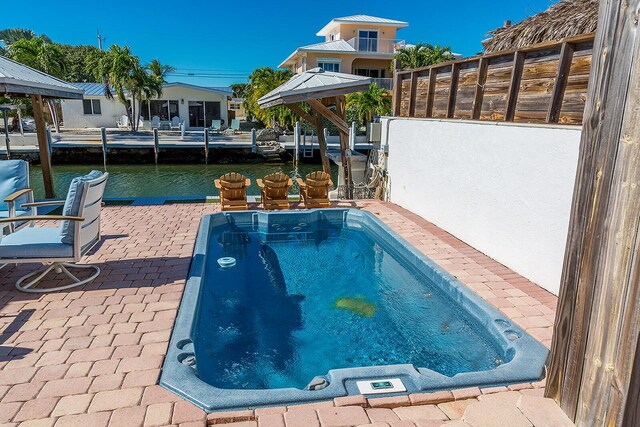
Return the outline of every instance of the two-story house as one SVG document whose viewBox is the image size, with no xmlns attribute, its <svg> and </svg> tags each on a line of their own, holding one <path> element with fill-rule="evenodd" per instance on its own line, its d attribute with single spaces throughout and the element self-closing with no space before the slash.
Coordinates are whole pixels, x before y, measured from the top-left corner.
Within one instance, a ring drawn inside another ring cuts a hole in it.
<svg viewBox="0 0 640 427">
<path fill-rule="evenodd" d="M 316 34 L 325 38 L 325 42 L 299 47 L 280 64 L 279 68 L 289 68 L 295 73 L 299 73 L 315 67 L 320 67 L 326 70 L 370 77 L 382 87 L 390 89 L 392 84 L 390 68 L 396 50 L 404 46 L 406 42 L 397 39 L 396 34 L 397 30 L 408 26 L 407 22 L 375 17 L 366 15 L 356 15 L 340 18 L 334 18 Z"/>
</svg>

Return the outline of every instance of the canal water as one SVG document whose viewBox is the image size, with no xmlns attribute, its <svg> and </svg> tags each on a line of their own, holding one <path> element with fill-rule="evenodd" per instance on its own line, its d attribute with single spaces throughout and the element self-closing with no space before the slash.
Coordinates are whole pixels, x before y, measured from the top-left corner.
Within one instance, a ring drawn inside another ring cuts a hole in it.
<svg viewBox="0 0 640 427">
<path fill-rule="evenodd" d="M 252 185 L 248 191 L 248 195 L 259 195 L 259 189 L 254 180 L 274 172 L 283 172 L 289 174 L 295 182 L 296 177 L 304 177 L 310 172 L 322 169 L 321 165 L 301 164 L 295 169 L 292 164 L 277 165 L 261 164 L 246 164 L 172 165 L 108 165 L 109 179 L 105 192 L 105 198 L 167 197 L 217 196 L 217 191 L 214 186 L 214 180 L 228 172 L 237 172 L 243 174 L 252 180 Z M 93 169 L 103 170 L 103 165 L 53 165 L 53 174 L 56 197 L 65 198 L 70 183 L 73 178 L 87 173 Z M 30 165 L 31 186 L 37 198 L 44 198 L 44 193 L 41 168 L 37 165 Z M 335 184 L 337 182 L 338 168 L 332 163 L 332 177 Z M 297 186 L 291 189 L 292 194 L 298 193 Z"/>
</svg>

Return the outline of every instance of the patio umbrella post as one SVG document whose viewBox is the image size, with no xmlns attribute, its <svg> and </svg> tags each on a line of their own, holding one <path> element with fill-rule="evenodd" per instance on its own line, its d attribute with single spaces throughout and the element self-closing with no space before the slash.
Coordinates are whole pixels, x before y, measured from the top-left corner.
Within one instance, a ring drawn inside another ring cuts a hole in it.
<svg viewBox="0 0 640 427">
<path fill-rule="evenodd" d="M 42 171 L 46 198 L 55 198 L 55 194 L 52 175 L 51 160 L 47 144 L 46 129 L 42 100 L 42 95 L 31 95 L 31 99 L 33 106 L 34 115 L 40 160 Z"/>
</svg>

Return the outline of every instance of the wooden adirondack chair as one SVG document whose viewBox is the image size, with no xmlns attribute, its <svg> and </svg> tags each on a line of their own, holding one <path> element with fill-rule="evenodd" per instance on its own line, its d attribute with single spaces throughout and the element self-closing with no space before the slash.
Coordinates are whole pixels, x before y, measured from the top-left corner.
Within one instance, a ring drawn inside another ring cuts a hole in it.
<svg viewBox="0 0 640 427">
<path fill-rule="evenodd" d="M 306 176 L 305 183 L 299 178 L 296 179 L 300 189 L 300 196 L 303 201 L 306 208 L 327 208 L 331 206 L 328 194 L 330 189 L 333 185 L 330 175 L 328 173 L 321 171 L 317 171 L 311 173 Z"/>
<path fill-rule="evenodd" d="M 228 173 L 215 180 L 215 187 L 219 190 L 221 209 L 222 211 L 237 210 L 247 210 L 248 206 L 246 190 L 251 186 L 251 181 L 242 174 L 231 172 L 233 173 Z"/>
<path fill-rule="evenodd" d="M 293 183 L 289 176 L 283 173 L 272 173 L 264 177 L 264 180 L 258 178 L 256 181 L 261 190 L 261 197 L 264 210 L 272 210 L 289 209 L 290 206 L 288 198 L 288 192 Z"/>
</svg>

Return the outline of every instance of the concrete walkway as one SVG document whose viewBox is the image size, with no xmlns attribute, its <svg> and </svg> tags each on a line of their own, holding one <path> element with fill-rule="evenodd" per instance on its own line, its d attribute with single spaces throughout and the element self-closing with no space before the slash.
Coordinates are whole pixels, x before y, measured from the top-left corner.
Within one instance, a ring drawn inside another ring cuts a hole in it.
<svg viewBox="0 0 640 427">
<path fill-rule="evenodd" d="M 239 426 L 405 426 L 466 425 L 476 426 L 511 425 L 569 425 L 568 420 L 551 400 L 541 399 L 544 383 L 512 385 L 508 388 L 454 390 L 449 392 L 372 399 L 356 396 L 305 406 L 262 409 L 223 414 L 207 414 L 157 384 L 186 277 L 200 216 L 217 210 L 216 204 L 177 204 L 161 206 L 108 206 L 103 209 L 103 241 L 85 260 L 99 265 L 103 272 L 94 282 L 79 289 L 43 295 L 34 295 L 17 292 L 12 285 L 16 279 L 32 269 L 30 265 L 8 266 L 0 271 L 0 425 L 13 426 L 200 426 L 217 423 Z M 548 346 L 550 342 L 556 298 L 542 289 L 431 224 L 395 205 L 372 201 L 341 204 L 371 211 L 468 286 Z M 54 286 L 59 280 L 55 278 L 48 282 Z"/>
</svg>

